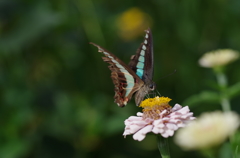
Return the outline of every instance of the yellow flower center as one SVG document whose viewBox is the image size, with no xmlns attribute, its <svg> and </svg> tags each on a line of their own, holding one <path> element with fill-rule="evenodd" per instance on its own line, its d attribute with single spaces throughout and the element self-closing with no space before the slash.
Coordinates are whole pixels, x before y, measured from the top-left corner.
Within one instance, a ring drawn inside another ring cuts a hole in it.
<svg viewBox="0 0 240 158">
<path fill-rule="evenodd" d="M 156 105 L 168 104 L 171 99 L 167 97 L 158 97 L 158 96 L 154 98 L 149 98 L 144 100 L 144 101 L 141 102 L 140 107 L 146 108 L 147 107 L 152 107 Z"/>
<path fill-rule="evenodd" d="M 141 102 L 140 107 L 141 107 L 145 108 L 143 110 L 143 116 L 144 120 L 146 118 L 151 118 L 155 120 L 160 118 L 160 113 L 165 110 L 167 110 L 168 111 L 164 114 L 167 115 L 169 114 L 172 107 L 168 104 L 171 99 L 167 97 L 158 97 L 158 96 L 154 98 L 149 98 L 144 100 L 144 101 Z"/>
</svg>

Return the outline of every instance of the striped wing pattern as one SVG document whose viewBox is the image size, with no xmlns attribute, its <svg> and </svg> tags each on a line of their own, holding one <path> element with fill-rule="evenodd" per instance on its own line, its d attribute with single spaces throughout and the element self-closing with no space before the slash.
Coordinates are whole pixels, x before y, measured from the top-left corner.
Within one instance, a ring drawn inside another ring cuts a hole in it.
<svg viewBox="0 0 240 158">
<path fill-rule="evenodd" d="M 111 77 L 113 82 L 115 86 L 115 97 L 114 95 L 115 101 L 118 105 L 118 106 L 123 107 L 129 102 L 132 97 L 133 94 L 141 88 L 144 84 L 144 83 L 135 73 L 131 68 L 114 55 L 108 51 L 96 44 L 92 43 L 89 44 L 92 44 L 98 48 L 98 51 L 103 53 L 104 57 L 102 57 L 103 61 L 109 63 L 109 68 L 111 71 Z"/>
<path fill-rule="evenodd" d="M 150 29 L 146 29 L 146 34 L 144 38 L 144 42 L 142 43 L 141 44 L 137 51 L 136 55 L 133 55 L 129 64 L 129 66 L 145 83 L 153 81 L 152 80 L 153 76 L 153 63 L 154 65 L 153 58 L 153 49 L 152 34 Z"/>
</svg>

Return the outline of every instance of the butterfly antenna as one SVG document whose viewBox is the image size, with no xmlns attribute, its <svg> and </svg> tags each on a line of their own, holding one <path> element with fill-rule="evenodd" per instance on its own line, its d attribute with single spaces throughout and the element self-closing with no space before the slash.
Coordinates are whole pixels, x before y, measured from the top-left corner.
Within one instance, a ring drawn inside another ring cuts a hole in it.
<svg viewBox="0 0 240 158">
<path fill-rule="evenodd" d="M 168 74 L 167 75 L 160 78 L 161 79 L 165 78 L 176 73 L 177 70 L 175 69 L 172 73 Z"/>
<path fill-rule="evenodd" d="M 154 91 L 153 90 L 152 94 L 155 98 L 156 96 L 156 92 Z"/>
<path fill-rule="evenodd" d="M 157 92 L 153 91 L 147 94 L 149 98 L 151 97 L 153 97 L 151 98 L 156 97 L 156 93 Z"/>
</svg>

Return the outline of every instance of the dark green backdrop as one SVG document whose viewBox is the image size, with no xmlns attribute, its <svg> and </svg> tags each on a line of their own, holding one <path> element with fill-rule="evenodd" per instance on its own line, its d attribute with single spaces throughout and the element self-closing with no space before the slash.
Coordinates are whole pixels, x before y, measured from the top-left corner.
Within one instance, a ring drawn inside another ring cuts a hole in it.
<svg viewBox="0 0 240 158">
<path fill-rule="evenodd" d="M 0 158 L 89 158 L 93 157 L 120 158 L 130 158 L 160 157 L 157 147 L 156 137 L 150 134 L 141 142 L 134 141 L 130 135 L 125 140 L 122 135 L 124 128 L 123 121 L 140 110 L 132 101 L 124 108 L 119 108 L 114 102 L 114 89 L 106 63 L 102 62 L 101 55 L 89 42 L 94 42 L 109 50 L 125 62 L 128 63 L 130 56 L 135 53 L 144 36 L 144 30 L 149 26 L 152 30 L 154 42 L 155 71 L 154 78 L 157 84 L 157 88 L 161 95 L 172 98 L 171 105 L 179 103 L 185 106 L 189 97 L 206 90 L 214 89 L 215 77 L 210 69 L 201 68 L 198 64 L 198 60 L 204 52 L 222 48 L 229 48 L 240 51 L 240 0 L 150 0 L 146 1 L 132 0 L 54 0 L 50 1 L 44 0 L 0 0 L 0 84 L 1 88 L 0 117 Z M 219 103 L 200 102 L 189 106 L 196 116 L 205 111 L 211 111 L 222 108 Z M 230 86 L 239 81 L 240 77 L 239 69 L 240 61 L 236 61 L 227 67 L 226 71 Z M 201 157 L 197 152 L 184 152 L 170 139 L 171 154 L 173 158 L 196 157 Z M 236 97 L 231 100 L 233 110 L 239 111 L 240 99 Z M 127 13 L 132 16 L 124 22 L 120 20 Z M 133 26 L 135 20 L 140 20 L 140 25 Z M 137 10 L 139 14 L 129 12 L 132 8 Z M 171 74 L 174 70 L 178 70 L 174 74 L 164 78 L 167 74 Z"/>
</svg>

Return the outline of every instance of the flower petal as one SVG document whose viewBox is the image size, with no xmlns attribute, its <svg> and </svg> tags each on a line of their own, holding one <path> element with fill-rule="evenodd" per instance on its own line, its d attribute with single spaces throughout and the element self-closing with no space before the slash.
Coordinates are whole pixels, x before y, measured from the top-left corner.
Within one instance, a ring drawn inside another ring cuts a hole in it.
<svg viewBox="0 0 240 158">
<path fill-rule="evenodd" d="M 139 112 L 138 111 L 137 116 L 142 117 L 143 115 L 143 113 Z"/>
<path fill-rule="evenodd" d="M 133 137 L 134 140 L 142 141 L 145 137 L 147 133 L 152 131 L 153 125 L 150 125 L 146 126 L 134 134 Z"/>
<path fill-rule="evenodd" d="M 178 104 L 174 104 L 176 105 L 170 110 L 172 111 L 176 111 L 182 108 L 182 106 Z"/>
</svg>

